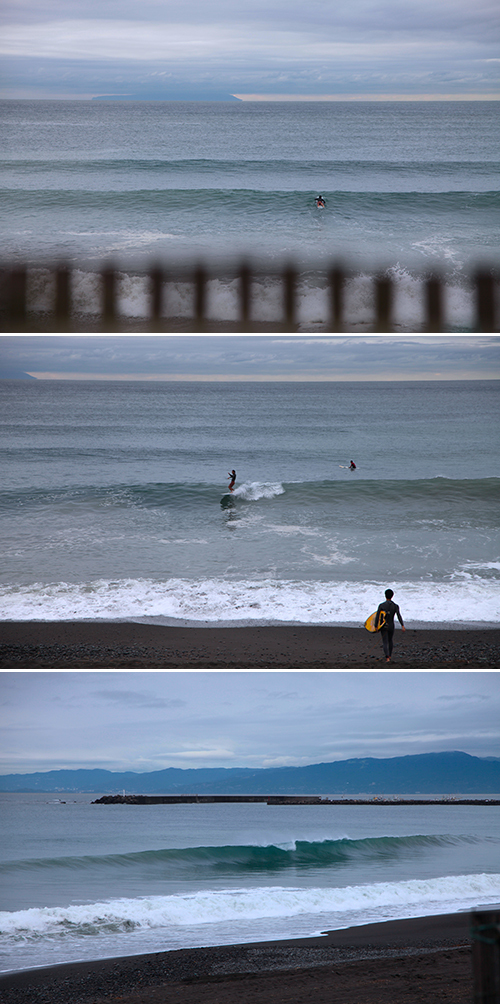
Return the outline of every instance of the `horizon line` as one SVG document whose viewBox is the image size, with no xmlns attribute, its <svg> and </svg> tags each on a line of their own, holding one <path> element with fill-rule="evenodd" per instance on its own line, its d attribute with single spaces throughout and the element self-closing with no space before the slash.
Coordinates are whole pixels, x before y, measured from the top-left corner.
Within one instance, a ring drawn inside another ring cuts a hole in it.
<svg viewBox="0 0 500 1004">
<path fill-rule="evenodd" d="M 233 99 L 243 102 L 384 102 L 427 102 L 500 101 L 500 93 L 422 93 L 408 94 L 394 93 L 390 94 L 358 93 L 312 94 L 268 93 L 227 93 L 227 98 L 181 98 L 121 95 L 117 94 L 104 95 L 100 93 L 57 94 L 49 93 L 32 95 L 22 94 L 4 94 L 0 93 L 0 101 L 80 101 L 107 100 L 112 101 L 129 100 L 133 102 L 166 103 L 229 103 Z"/>
<path fill-rule="evenodd" d="M 276 382 L 309 382 L 313 383 L 352 382 L 423 382 L 500 380 L 500 376 L 482 375 L 472 376 L 468 373 L 448 375 L 439 372 L 424 375 L 420 374 L 398 374 L 391 377 L 356 374 L 335 375 L 327 376 L 323 373 L 315 375 L 299 374 L 233 374 L 129 374 L 57 373 L 49 371 L 25 371 L 29 377 L 39 380 L 61 380 L 89 382 L 111 381 L 152 382 L 218 382 L 222 383 L 259 382 L 265 383 Z"/>
</svg>

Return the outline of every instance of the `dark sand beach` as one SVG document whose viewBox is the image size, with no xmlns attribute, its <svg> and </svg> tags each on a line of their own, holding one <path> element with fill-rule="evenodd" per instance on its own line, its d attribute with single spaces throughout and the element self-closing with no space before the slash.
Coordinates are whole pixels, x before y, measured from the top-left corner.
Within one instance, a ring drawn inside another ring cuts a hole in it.
<svg viewBox="0 0 500 1004">
<path fill-rule="evenodd" d="M 262 669 L 271 668 L 298 669 L 383 668 L 387 666 L 383 653 L 380 636 L 368 632 L 363 628 L 316 626 L 176 627 L 140 623 L 96 621 L 24 622 L 5 621 L 0 623 L 0 667 L 5 668 L 165 668 Z M 396 629 L 391 667 L 404 669 L 469 668 L 500 668 L 500 628 L 454 630 L 437 628 L 416 630 L 409 628 L 404 632 Z"/>
<path fill-rule="evenodd" d="M 463 913 L 381 923 L 346 929 L 307 939 L 185 950 L 62 965 L 0 976 L 0 1001 L 4 1004 L 126 1004 L 300 1004 L 447 1004 L 469 1004 L 472 999 L 472 968 L 468 913 Z"/>
</svg>

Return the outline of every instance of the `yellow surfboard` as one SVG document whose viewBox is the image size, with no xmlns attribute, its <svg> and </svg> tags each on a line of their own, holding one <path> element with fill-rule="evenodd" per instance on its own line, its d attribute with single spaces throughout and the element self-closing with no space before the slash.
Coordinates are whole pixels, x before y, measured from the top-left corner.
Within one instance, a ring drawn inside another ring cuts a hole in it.
<svg viewBox="0 0 500 1004">
<path fill-rule="evenodd" d="M 367 630 L 371 632 L 375 632 L 381 629 L 385 622 L 385 612 L 383 611 L 380 612 L 379 622 L 377 628 L 375 628 L 375 622 L 377 614 L 377 611 L 373 612 L 366 621 L 364 626 Z"/>
</svg>

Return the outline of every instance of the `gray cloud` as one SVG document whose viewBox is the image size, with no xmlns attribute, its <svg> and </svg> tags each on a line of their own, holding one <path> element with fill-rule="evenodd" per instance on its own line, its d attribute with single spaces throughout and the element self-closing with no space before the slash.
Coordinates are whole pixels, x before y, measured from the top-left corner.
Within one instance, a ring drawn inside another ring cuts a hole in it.
<svg viewBox="0 0 500 1004">
<path fill-rule="evenodd" d="M 81 766 L 144 771 L 173 766 L 245 766 L 296 765 L 364 756 L 390 756 L 455 749 L 482 756 L 499 756 L 500 687 L 497 673 L 392 673 L 298 672 L 274 672 L 43 673 L 3 673 L 0 679 L 8 707 L 4 711 L 4 742 L 0 768 L 3 773 Z"/>
<path fill-rule="evenodd" d="M 496 378 L 500 375 L 499 356 L 500 340 L 497 336 L 300 336 L 286 337 L 233 335 L 229 336 L 68 336 L 5 336 L 0 339 L 1 367 L 4 371 L 17 369 L 31 373 L 50 373 L 54 375 L 79 374 L 119 376 L 139 374 L 145 377 L 162 375 L 164 379 L 180 376 L 289 378 L 354 379 L 366 377 L 384 379 L 413 378 Z"/>
<path fill-rule="evenodd" d="M 177 699 L 170 699 L 160 698 L 153 695 L 137 691 L 101 690 L 94 692 L 96 699 L 105 701 L 115 705 L 123 705 L 135 708 L 146 708 L 167 709 L 184 707 L 187 702 Z"/>
<path fill-rule="evenodd" d="M 74 93 L 115 86 L 122 93 L 139 84 L 146 93 L 168 97 L 174 87 L 204 83 L 208 88 L 227 88 L 230 94 L 248 91 L 302 93 L 305 86 L 312 93 L 372 92 L 376 90 L 411 92 L 426 89 L 453 93 L 465 89 L 481 93 L 498 87 L 498 63 L 487 63 L 497 57 L 498 7 L 488 0 L 481 0 L 472 6 L 467 0 L 423 0 L 413 3 L 390 0 L 346 0 L 326 5 L 323 0 L 254 0 L 217 0 L 209 5 L 198 0 L 170 0 L 167 10 L 164 3 L 149 2 L 139 5 L 128 0 L 118 6 L 113 0 L 82 2 L 26 0 L 4 6 L 4 30 L 0 43 L 7 89 L 49 86 L 57 93 L 71 88 Z"/>
</svg>

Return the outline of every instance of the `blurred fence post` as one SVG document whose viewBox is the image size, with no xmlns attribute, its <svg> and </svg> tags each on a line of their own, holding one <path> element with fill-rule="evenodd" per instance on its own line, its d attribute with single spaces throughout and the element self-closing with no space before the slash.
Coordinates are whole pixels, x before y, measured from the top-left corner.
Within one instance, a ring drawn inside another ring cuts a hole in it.
<svg viewBox="0 0 500 1004">
<path fill-rule="evenodd" d="M 56 282 L 55 293 L 54 316 L 55 326 L 58 331 L 63 332 L 70 330 L 70 315 L 71 311 L 70 292 L 70 274 L 67 266 L 60 266 L 56 271 Z"/>
<path fill-rule="evenodd" d="M 492 275 L 484 272 L 479 272 L 476 276 L 476 323 L 477 329 L 481 332 L 493 332 L 495 329 L 495 287 L 494 280 Z"/>
<path fill-rule="evenodd" d="M 102 275 L 102 331 L 114 331 L 116 327 L 116 276 L 113 268 L 109 267 L 103 270 Z"/>
<path fill-rule="evenodd" d="M 9 277 L 8 295 L 10 300 L 9 306 L 10 310 L 10 325 L 14 331 L 25 331 L 27 326 L 27 273 L 25 267 L 19 267 L 12 270 Z"/>
<path fill-rule="evenodd" d="M 25 333 L 30 325 L 41 326 L 41 331 L 51 322 L 57 331 L 70 331 L 80 324 L 77 314 L 72 317 L 72 270 L 67 264 L 49 268 L 52 280 L 55 276 L 55 292 L 49 315 L 31 304 L 28 314 L 28 270 L 26 265 L 5 265 L 0 271 L 0 328 Z M 472 330 L 488 333 L 498 331 L 498 269 L 484 267 L 472 275 Z M 324 297 L 325 278 L 327 283 L 328 315 L 323 322 L 331 332 L 343 332 L 345 328 L 345 293 L 348 276 L 337 264 L 321 274 L 318 296 Z M 445 322 L 446 283 L 437 275 L 422 280 L 421 293 L 423 300 L 423 331 L 440 333 L 447 330 Z M 280 330 L 293 332 L 298 330 L 297 288 L 299 273 L 291 264 L 278 273 L 273 267 L 261 273 L 282 283 L 282 303 L 283 315 L 278 322 Z M 158 332 L 171 330 L 174 319 L 169 320 L 163 299 L 166 273 L 158 264 L 149 269 L 149 304 L 147 317 L 144 321 L 145 329 Z M 394 331 L 394 305 L 395 285 L 391 278 L 380 274 L 374 277 L 374 314 L 372 331 L 381 333 Z M 115 333 L 119 325 L 117 298 L 118 275 L 110 264 L 101 271 L 100 330 Z M 234 322 L 235 330 L 250 332 L 255 329 L 252 325 L 252 298 L 258 296 L 258 287 L 252 287 L 252 272 L 244 261 L 236 274 L 239 316 Z M 197 331 L 215 330 L 216 320 L 207 321 L 207 289 L 208 273 L 201 263 L 194 271 L 194 303 L 192 323 Z M 263 324 L 254 322 L 258 330 Z"/>
<path fill-rule="evenodd" d="M 283 271 L 284 291 L 284 327 L 285 331 L 293 331 L 295 328 L 295 311 L 296 281 L 296 272 L 290 265 Z"/>
<path fill-rule="evenodd" d="M 152 332 L 159 331 L 161 327 L 162 295 L 162 289 L 163 273 L 159 266 L 152 268 L 149 273 L 150 287 L 150 328 Z"/>
<path fill-rule="evenodd" d="M 436 277 L 432 277 L 427 280 L 425 288 L 425 314 L 424 331 L 430 333 L 440 333 L 443 329 L 443 312 L 442 308 L 443 292 L 441 280 Z"/>
<path fill-rule="evenodd" d="M 196 329 L 199 331 L 205 331 L 206 311 L 206 272 L 202 266 L 198 266 L 195 272 L 194 278 L 195 288 L 194 292 L 195 298 L 194 308 Z"/>
<path fill-rule="evenodd" d="M 473 911 L 471 915 L 471 928 L 474 994 L 474 1004 L 500 1004 L 500 907 Z"/>
<path fill-rule="evenodd" d="M 330 326 L 333 332 L 341 332 L 344 325 L 343 319 L 344 307 L 344 274 L 340 268 L 336 267 L 330 271 L 329 276 L 330 310 Z"/>
<path fill-rule="evenodd" d="M 247 265 L 242 264 L 239 274 L 239 295 L 240 317 L 240 328 L 243 333 L 250 329 L 250 315 L 251 293 L 251 280 L 250 271 Z"/>
<path fill-rule="evenodd" d="M 392 283 L 389 278 L 379 277 L 375 282 L 375 309 L 376 313 L 375 326 L 375 331 L 383 333 L 392 331 Z"/>
</svg>

